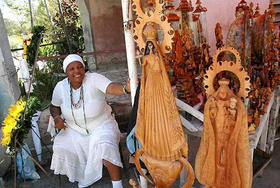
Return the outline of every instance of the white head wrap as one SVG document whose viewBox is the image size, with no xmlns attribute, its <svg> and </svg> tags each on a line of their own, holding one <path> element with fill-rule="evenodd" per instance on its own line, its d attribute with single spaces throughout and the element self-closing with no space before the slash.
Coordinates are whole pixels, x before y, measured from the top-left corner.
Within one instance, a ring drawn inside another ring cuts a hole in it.
<svg viewBox="0 0 280 188">
<path fill-rule="evenodd" d="M 85 69 L 85 65 L 82 59 L 79 55 L 75 54 L 71 54 L 69 55 L 64 59 L 63 64 L 63 69 L 66 74 L 66 69 L 69 64 L 75 61 L 77 61 L 81 63 L 84 67 Z"/>
</svg>

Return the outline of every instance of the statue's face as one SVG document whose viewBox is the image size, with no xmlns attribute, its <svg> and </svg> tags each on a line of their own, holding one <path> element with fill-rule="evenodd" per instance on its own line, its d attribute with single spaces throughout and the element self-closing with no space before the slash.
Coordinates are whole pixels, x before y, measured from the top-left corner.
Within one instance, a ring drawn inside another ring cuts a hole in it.
<svg viewBox="0 0 280 188">
<path fill-rule="evenodd" d="M 231 101 L 229 105 L 231 109 L 237 108 L 236 107 L 236 102 L 232 101 Z"/>
<path fill-rule="evenodd" d="M 152 50 L 153 46 L 152 42 L 151 44 L 150 42 L 148 45 L 149 50 Z"/>
<path fill-rule="evenodd" d="M 227 92 L 226 88 L 222 87 L 219 88 L 218 97 L 221 99 L 226 99 L 227 97 Z"/>
</svg>

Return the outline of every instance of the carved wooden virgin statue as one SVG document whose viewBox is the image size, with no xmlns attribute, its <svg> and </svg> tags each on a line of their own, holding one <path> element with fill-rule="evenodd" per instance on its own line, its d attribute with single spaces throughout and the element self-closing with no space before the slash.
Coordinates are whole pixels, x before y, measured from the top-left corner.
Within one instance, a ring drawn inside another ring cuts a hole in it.
<svg viewBox="0 0 280 188">
<path fill-rule="evenodd" d="M 248 128 L 247 113 L 244 105 L 240 98 L 235 95 L 230 89 L 228 85 L 229 84 L 229 80 L 223 78 L 218 81 L 219 85 L 218 91 L 213 92 L 206 102 L 204 110 L 204 130 L 199 149 L 196 157 L 195 166 L 196 177 L 200 183 L 212 188 L 250 188 L 252 183 L 252 163 L 249 149 Z M 218 67 L 225 66 L 227 70 L 235 70 L 240 71 L 239 64 L 240 66 L 240 61 L 236 63 L 230 62 L 224 62 L 220 65 L 216 62 Z M 244 85 L 240 79 L 241 85 L 240 89 L 244 89 Z M 207 77 L 216 76 L 208 73 Z M 215 65 L 209 68 L 215 70 Z M 240 74 L 245 72 L 243 68 Z"/>
<path fill-rule="evenodd" d="M 137 120 L 136 135 L 140 142 L 142 147 L 137 151 L 135 157 L 137 169 L 143 176 L 147 178 L 142 172 L 140 167 L 139 160 L 140 155 L 142 155 L 142 159 L 149 171 L 155 183 L 157 188 L 171 187 L 178 177 L 183 165 L 187 168 L 189 174 L 187 183 L 183 187 L 189 187 L 193 184 L 194 176 L 192 168 L 185 158 L 188 153 L 188 148 L 175 100 L 165 68 L 162 54 L 157 42 L 157 31 L 153 23 L 149 22 L 143 32 L 147 40 L 146 45 L 145 53 L 143 58 L 141 87 Z"/>
</svg>

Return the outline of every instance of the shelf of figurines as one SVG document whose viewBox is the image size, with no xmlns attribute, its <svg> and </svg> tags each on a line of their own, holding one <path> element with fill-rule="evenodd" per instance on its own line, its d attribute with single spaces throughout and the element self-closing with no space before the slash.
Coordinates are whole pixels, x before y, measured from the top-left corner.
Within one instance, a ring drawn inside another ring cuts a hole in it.
<svg viewBox="0 0 280 188">
<path fill-rule="evenodd" d="M 257 148 L 267 153 L 271 153 L 273 150 L 275 133 L 277 124 L 277 120 L 279 114 L 280 100 L 280 86 L 278 86 L 273 92 L 269 89 L 262 89 L 259 91 L 252 93 L 248 100 L 245 102 L 248 109 L 248 126 L 251 156 L 253 157 L 254 151 Z M 195 106 L 191 106 L 180 100 L 176 98 L 176 102 L 180 112 L 181 116 L 182 123 L 185 128 L 187 134 L 189 134 L 200 137 L 202 136 L 203 128 L 203 113 L 198 110 L 202 104 L 200 103 Z"/>
</svg>

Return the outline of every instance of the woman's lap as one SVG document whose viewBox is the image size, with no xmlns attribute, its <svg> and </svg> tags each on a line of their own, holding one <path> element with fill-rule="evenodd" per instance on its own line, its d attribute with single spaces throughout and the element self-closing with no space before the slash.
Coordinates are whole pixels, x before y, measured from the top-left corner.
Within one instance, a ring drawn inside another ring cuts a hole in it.
<svg viewBox="0 0 280 188">
<path fill-rule="evenodd" d="M 55 174 L 63 174 L 67 175 L 70 181 L 75 181 L 84 182 L 81 184 L 88 184 L 88 182 L 93 183 L 102 177 L 102 173 L 103 161 L 101 160 L 106 160 L 110 162 L 115 165 L 122 167 L 118 146 L 120 136 L 118 130 L 109 125 L 109 126 L 105 128 L 100 127 L 93 131 L 90 136 L 81 135 L 81 134 L 69 128 L 60 132 L 57 136 L 54 141 L 53 147 L 53 151 L 54 151 L 52 160 L 51 169 L 55 171 Z"/>
</svg>

